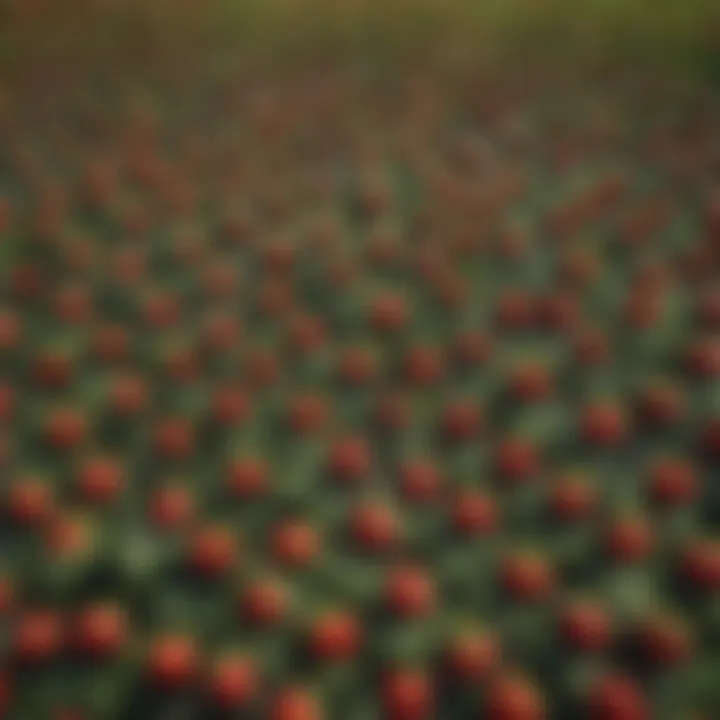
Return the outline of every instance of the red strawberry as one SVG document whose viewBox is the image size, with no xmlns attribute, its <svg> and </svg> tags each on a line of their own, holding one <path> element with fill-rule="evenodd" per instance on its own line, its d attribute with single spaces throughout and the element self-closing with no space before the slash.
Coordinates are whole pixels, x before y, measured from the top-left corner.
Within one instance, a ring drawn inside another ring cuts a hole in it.
<svg viewBox="0 0 720 720">
<path fill-rule="evenodd" d="M 524 602 L 535 602 L 547 598 L 553 590 L 555 582 L 553 569 L 546 559 L 539 555 L 528 552 L 514 552 L 506 556 L 503 561 L 500 572 L 502 585 L 509 596 L 516 600 Z"/>
<path fill-rule="evenodd" d="M 632 515 L 617 517 L 605 531 L 605 542 L 606 552 L 618 563 L 630 563 L 642 561 L 652 552 L 654 540 L 651 526 L 644 518 Z"/>
<path fill-rule="evenodd" d="M 437 466 L 429 460 L 419 458 L 404 460 L 398 469 L 398 477 L 401 490 L 404 496 L 413 501 L 428 502 L 437 497 L 442 486 L 443 480 Z"/>
<path fill-rule="evenodd" d="M 610 619 L 604 609 L 595 603 L 584 601 L 575 601 L 563 609 L 559 620 L 559 630 L 564 641 L 573 648 L 581 651 L 596 652 L 607 647 L 612 639 L 612 627 Z"/>
<path fill-rule="evenodd" d="M 686 360 L 689 371 L 696 377 L 703 379 L 707 379 L 716 378 L 720 373 L 720 339 L 712 338 L 704 338 L 693 342 L 687 350 Z"/>
<path fill-rule="evenodd" d="M 411 617 L 428 615 L 436 606 L 436 595 L 435 586 L 431 578 L 422 568 L 408 565 L 391 569 L 386 578 L 385 595 L 387 605 L 397 615 Z"/>
<path fill-rule="evenodd" d="M 94 658 L 105 658 L 116 655 L 127 639 L 128 621 L 123 609 L 113 604 L 96 604 L 84 609 L 77 618 L 73 635 L 74 643 L 80 652 Z"/>
<path fill-rule="evenodd" d="M 275 527 L 272 533 L 272 552 L 274 557 L 280 564 L 294 568 L 305 567 L 315 559 L 321 550 L 321 541 L 314 529 L 308 524 L 300 520 L 293 520 L 283 522 Z"/>
<path fill-rule="evenodd" d="M 540 459 L 538 450 L 530 440 L 520 437 L 510 437 L 500 442 L 495 452 L 495 467 L 498 473 L 503 479 L 516 483 L 525 482 L 538 472 L 540 465 Z"/>
<path fill-rule="evenodd" d="M 610 360 L 611 352 L 611 347 L 607 337 L 600 329 L 590 328 L 583 330 L 577 334 L 573 341 L 573 353 L 575 361 L 579 364 L 586 367 L 592 367 L 604 365 Z"/>
<path fill-rule="evenodd" d="M 588 711 L 592 720 L 649 720 L 650 714 L 647 702 L 640 689 L 633 680 L 621 675 L 609 675 L 602 678 L 591 688 L 588 700 Z"/>
<path fill-rule="evenodd" d="M 394 512 L 386 505 L 378 501 L 370 501 L 354 507 L 350 519 L 351 532 L 355 540 L 363 549 L 375 552 L 384 552 L 396 545 L 400 533 L 399 522 Z"/>
<path fill-rule="evenodd" d="M 312 653 L 321 660 L 336 662 L 348 659 L 355 655 L 358 650 L 361 640 L 361 630 L 357 620 L 351 613 L 340 611 L 331 611 L 323 614 L 315 620 L 310 631 L 308 641 Z"/>
<path fill-rule="evenodd" d="M 123 325 L 108 323 L 99 327 L 93 334 L 92 343 L 93 353 L 96 358 L 105 362 L 116 362 L 127 358 L 131 347 L 131 339 L 128 331 Z"/>
<path fill-rule="evenodd" d="M 375 421 L 379 427 L 385 431 L 397 432 L 405 428 L 408 424 L 410 420 L 410 407 L 406 397 L 400 394 L 391 392 L 384 394 L 378 401 L 373 413 Z"/>
<path fill-rule="evenodd" d="M 648 621 L 644 622 L 638 633 L 638 642 L 646 658 L 655 665 L 663 667 L 675 666 L 688 660 L 692 652 L 692 641 L 687 626 L 675 617 L 660 615 Z"/>
<path fill-rule="evenodd" d="M 72 357 L 68 353 L 58 350 L 48 350 L 38 355 L 33 364 L 33 375 L 35 380 L 41 387 L 51 389 L 58 389 L 67 386 L 73 378 L 74 370 L 74 365 Z"/>
<path fill-rule="evenodd" d="M 495 679 L 488 691 L 486 700 L 485 715 L 489 720 L 543 720 L 547 717 L 544 698 L 541 692 L 525 678 L 515 675 L 505 674 Z"/>
<path fill-rule="evenodd" d="M 445 651 L 445 655 L 448 668 L 453 678 L 463 681 L 475 682 L 487 679 L 488 675 L 499 665 L 501 652 L 497 638 L 488 633 L 463 633 L 452 639 Z"/>
<path fill-rule="evenodd" d="M 717 591 L 720 587 L 720 542 L 713 539 L 699 539 L 689 544 L 684 550 L 680 559 L 680 569 L 682 576 L 700 590 Z"/>
<path fill-rule="evenodd" d="M 419 345 L 409 349 L 404 357 L 402 369 L 404 379 L 413 385 L 420 387 L 427 387 L 435 385 L 442 379 L 444 372 L 443 358 L 435 347 Z"/>
<path fill-rule="evenodd" d="M 552 383 L 546 368 L 538 364 L 528 362 L 514 369 L 509 380 L 509 387 L 511 395 L 517 400 L 530 403 L 540 401 L 548 397 L 552 392 Z"/>
<path fill-rule="evenodd" d="M 549 502 L 551 513 L 555 518 L 564 522 L 580 522 L 586 519 L 593 513 L 597 506 L 597 492 L 595 488 L 583 474 L 572 473 L 560 477 L 550 491 Z"/>
<path fill-rule="evenodd" d="M 581 422 L 581 431 L 584 438 L 588 443 L 600 447 L 610 447 L 619 445 L 627 439 L 630 431 L 627 417 L 621 407 L 608 401 L 594 403 L 585 408 Z"/>
<path fill-rule="evenodd" d="M 638 401 L 638 409 L 642 419 L 649 424 L 662 427 L 674 424 L 681 420 L 685 410 L 683 398 L 678 389 L 668 384 L 654 383 L 649 385 L 641 391 Z"/>
<path fill-rule="evenodd" d="M 471 441 L 479 435 L 483 426 L 483 420 L 481 410 L 471 401 L 458 399 L 448 402 L 442 410 L 441 421 L 442 433 L 447 440 L 454 442 L 460 442 Z"/>
<path fill-rule="evenodd" d="M 147 663 L 147 673 L 151 683 L 167 690 L 174 690 L 184 688 L 195 679 L 198 668 L 198 655 L 194 639 L 190 636 L 167 634 L 155 639 L 150 648 Z"/>
<path fill-rule="evenodd" d="M 86 461 L 80 469 L 77 480 L 80 493 L 85 500 L 98 505 L 107 505 L 112 503 L 123 489 L 125 481 L 122 467 L 112 458 L 99 457 Z"/>
<path fill-rule="evenodd" d="M 347 436 L 341 438 L 331 447 L 328 462 L 329 471 L 334 478 L 342 482 L 355 482 L 363 479 L 369 474 L 372 464 L 371 450 L 364 438 L 357 436 Z"/>
<path fill-rule="evenodd" d="M 160 421 L 155 432 L 154 445 L 156 452 L 164 458 L 173 459 L 184 459 L 191 455 L 195 448 L 195 435 L 193 427 L 184 417 L 170 417 Z"/>
<path fill-rule="evenodd" d="M 394 294 L 389 292 L 379 295 L 374 299 L 370 308 L 369 319 L 374 328 L 380 331 L 387 332 L 396 332 L 403 328 L 409 320 L 409 309 L 405 299 L 402 295 Z"/>
<path fill-rule="evenodd" d="M 316 394 L 305 393 L 296 396 L 292 399 L 287 413 L 289 425 L 293 432 L 298 434 L 319 432 L 325 425 L 329 417 L 329 407 L 324 398 Z"/>
<path fill-rule="evenodd" d="M 62 644 L 63 627 L 61 617 L 57 612 L 50 610 L 25 610 L 15 621 L 12 633 L 11 646 L 12 653 L 16 660 L 23 664 L 34 665 L 52 660 L 60 651 Z"/>
<path fill-rule="evenodd" d="M 16 314 L 9 310 L 5 309 L 0 309 L 0 351 L 5 351 L 15 349 L 20 343 L 22 336 L 22 326 L 21 321 Z"/>
<path fill-rule="evenodd" d="M 431 678 L 425 673 L 419 670 L 411 669 L 392 670 L 384 679 L 382 685 L 382 692 L 383 704 L 388 720 L 426 720 L 433 716 L 434 708 L 434 691 Z"/>
<path fill-rule="evenodd" d="M 271 701 L 269 715 L 269 720 L 323 720 L 325 716 L 318 701 L 306 689 L 296 686 L 286 686 L 277 691 Z"/>
<path fill-rule="evenodd" d="M 149 511 L 152 524 L 161 529 L 170 529 L 186 525 L 193 516 L 193 499 L 188 489 L 181 485 L 174 484 L 158 488 L 151 497 Z"/>
<path fill-rule="evenodd" d="M 456 530 L 464 535 L 477 536 L 491 533 L 496 529 L 498 522 L 498 514 L 495 502 L 492 497 L 471 489 L 466 489 L 460 491 L 453 500 L 451 508 L 452 523 Z"/>
<path fill-rule="evenodd" d="M 248 585 L 240 598 L 240 608 L 241 614 L 248 618 L 254 625 L 267 626 L 277 624 L 286 614 L 288 607 L 288 599 L 285 587 L 278 581 L 267 579 L 260 579 Z"/>
<path fill-rule="evenodd" d="M 24 476 L 16 479 L 8 490 L 7 503 L 7 511 L 12 521 L 25 525 L 36 526 L 46 521 L 52 516 L 54 509 L 54 496 L 49 486 L 39 478 L 32 476 Z"/>
<path fill-rule="evenodd" d="M 498 299 L 496 310 L 496 320 L 502 330 L 523 330 L 532 326 L 536 318 L 535 303 L 532 297 L 526 292 L 518 290 L 504 292 Z"/>
<path fill-rule="evenodd" d="M 238 654 L 229 654 L 216 660 L 211 670 L 209 681 L 209 693 L 214 703 L 221 708 L 230 710 L 247 706 L 249 702 L 253 700 L 258 691 L 259 678 L 254 663 L 250 659 Z"/>
<path fill-rule="evenodd" d="M 118 414 L 124 416 L 135 415 L 143 411 L 146 407 L 148 403 L 148 390 L 145 382 L 141 377 L 130 375 L 120 375 L 113 382 L 110 391 L 110 403 L 114 411 Z"/>
<path fill-rule="evenodd" d="M 338 362 L 338 376 L 344 383 L 354 386 L 360 386 L 368 384 L 376 379 L 379 373 L 379 365 L 378 358 L 371 348 L 360 346 L 352 346 L 343 350 Z"/>
<path fill-rule="evenodd" d="M 270 471 L 263 459 L 251 457 L 240 457 L 231 461 L 227 470 L 226 481 L 229 492 L 235 497 L 242 499 L 252 499 L 266 494 L 269 488 Z"/>
<path fill-rule="evenodd" d="M 230 529 L 220 526 L 206 526 L 196 531 L 190 541 L 189 556 L 190 567 L 196 572 L 204 577 L 214 578 L 226 575 L 238 561 L 239 553 L 238 542 L 234 534 Z"/>
<path fill-rule="evenodd" d="M 465 331 L 457 336 L 453 342 L 452 353 L 454 360 L 460 365 L 464 367 L 477 367 L 484 364 L 489 360 L 492 353 L 492 343 L 489 336 L 479 331 Z"/>
<path fill-rule="evenodd" d="M 680 459 L 670 458 L 665 458 L 656 462 L 650 467 L 648 475 L 650 494 L 655 501 L 665 506 L 675 506 L 691 502 L 697 494 L 697 481 L 694 469 L 689 463 Z"/>
<path fill-rule="evenodd" d="M 77 411 L 71 408 L 61 408 L 52 412 L 45 425 L 45 434 L 49 443 L 57 450 L 70 450 L 81 444 L 85 438 L 86 432 L 86 425 L 85 418 Z"/>
</svg>

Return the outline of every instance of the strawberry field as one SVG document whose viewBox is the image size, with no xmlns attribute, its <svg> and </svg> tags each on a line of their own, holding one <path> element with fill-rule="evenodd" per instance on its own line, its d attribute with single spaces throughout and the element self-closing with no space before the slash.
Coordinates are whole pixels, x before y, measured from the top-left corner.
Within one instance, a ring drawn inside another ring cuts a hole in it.
<svg viewBox="0 0 720 720">
<path fill-rule="evenodd" d="M 720 10 L 714 2 L 436 2 L 134 2 L 15 2 L 0 7 L 0 717 L 17 720 L 709 720 L 720 716 L 720 96 Z"/>
</svg>

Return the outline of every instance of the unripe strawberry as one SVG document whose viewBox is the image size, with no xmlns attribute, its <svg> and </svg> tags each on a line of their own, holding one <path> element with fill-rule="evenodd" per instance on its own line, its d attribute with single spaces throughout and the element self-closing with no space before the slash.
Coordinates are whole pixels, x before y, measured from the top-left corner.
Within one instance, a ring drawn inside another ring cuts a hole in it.
<svg viewBox="0 0 720 720">
<path fill-rule="evenodd" d="M 614 518 L 604 532 L 606 553 L 614 560 L 619 563 L 633 563 L 643 561 L 653 550 L 654 540 L 652 528 L 645 518 L 631 514 Z"/>
<path fill-rule="evenodd" d="M 586 407 L 581 418 L 581 433 L 586 442 L 596 447 L 613 447 L 621 444 L 627 440 L 630 433 L 629 422 L 622 408 L 610 401 L 594 402 Z"/>
<path fill-rule="evenodd" d="M 176 690 L 184 688 L 194 681 L 198 670 L 198 656 L 195 641 L 191 636 L 166 634 L 156 638 L 150 647 L 148 656 L 146 669 L 149 681 L 154 685 L 164 690 Z"/>
<path fill-rule="evenodd" d="M 500 570 L 500 579 L 503 587 L 508 596 L 517 601 L 532 603 L 546 599 L 553 591 L 555 583 L 554 570 L 548 561 L 543 557 L 537 554 L 525 551 L 516 551 L 506 555 L 502 562 Z"/>
<path fill-rule="evenodd" d="M 257 695 L 259 682 L 258 673 L 252 660 L 238 654 L 229 654 L 219 658 L 214 662 L 208 681 L 208 691 L 213 703 L 222 709 L 229 710 L 246 707 Z"/>
<path fill-rule="evenodd" d="M 112 504 L 124 488 L 125 480 L 122 467 L 112 458 L 104 457 L 98 457 L 86 461 L 79 470 L 77 478 L 78 489 L 83 499 L 93 504 L 102 505 Z"/>
<path fill-rule="evenodd" d="M 540 469 L 540 459 L 539 452 L 535 445 L 528 439 L 520 437 L 511 437 L 503 440 L 498 444 L 495 453 L 495 469 L 501 478 L 512 483 L 519 483 L 528 482 Z"/>
<path fill-rule="evenodd" d="M 328 461 L 328 470 L 333 478 L 343 483 L 353 483 L 365 479 L 371 471 L 372 465 L 372 457 L 371 450 L 365 439 L 359 436 L 346 436 L 336 440 L 330 450 Z"/>
<path fill-rule="evenodd" d="M 289 604 L 286 588 L 278 580 L 270 579 L 259 579 L 249 584 L 245 589 L 240 598 L 240 613 L 253 624 L 265 627 L 278 624 L 285 617 Z"/>
<path fill-rule="evenodd" d="M 387 720 L 427 720 L 433 716 L 435 707 L 433 683 L 428 674 L 420 670 L 406 668 L 391 671 L 382 681 L 382 698 Z"/>
<path fill-rule="evenodd" d="M 580 600 L 571 603 L 561 610 L 559 621 L 559 631 L 564 643 L 577 650 L 587 652 L 595 652 L 605 649 L 611 642 L 613 633 L 611 621 L 606 611 L 599 605 L 593 602 Z"/>
<path fill-rule="evenodd" d="M 544 720 L 547 716 L 544 698 L 540 690 L 523 677 L 507 673 L 500 676 L 493 681 L 488 690 L 485 702 L 485 716 L 489 720 Z"/>
<path fill-rule="evenodd" d="M 321 550 L 321 540 L 313 528 L 307 523 L 301 520 L 288 520 L 276 525 L 272 532 L 271 540 L 273 557 L 279 564 L 292 568 L 301 568 L 307 566 L 317 557 Z"/>
<path fill-rule="evenodd" d="M 631 679 L 622 675 L 607 675 L 596 682 L 590 690 L 587 710 L 592 720 L 648 720 L 651 716 L 647 701 L 638 685 Z"/>
<path fill-rule="evenodd" d="M 309 632 L 308 643 L 310 649 L 314 656 L 321 660 L 335 663 L 349 659 L 357 653 L 361 642 L 361 628 L 356 618 L 348 611 L 330 611 L 320 615 L 314 622 Z"/>
<path fill-rule="evenodd" d="M 103 659 L 117 655 L 127 638 L 128 624 L 127 616 L 122 608 L 114 604 L 103 603 L 89 606 L 81 611 L 76 621 L 73 633 L 73 643 L 80 652 L 95 659 Z"/>
<path fill-rule="evenodd" d="M 428 615 L 436 608 L 436 592 L 435 585 L 430 575 L 422 568 L 410 565 L 404 565 L 390 569 L 386 578 L 385 589 L 385 600 L 387 605 L 392 612 L 403 617 L 418 617 Z"/>
<path fill-rule="evenodd" d="M 150 498 L 149 509 L 150 519 L 154 526 L 162 530 L 186 526 L 193 517 L 193 499 L 187 488 L 178 484 L 171 484 L 158 488 Z"/>
<path fill-rule="evenodd" d="M 190 541 L 188 562 L 193 571 L 205 578 L 217 578 L 227 574 L 238 561 L 239 555 L 238 541 L 231 529 L 220 526 L 209 525 L 195 531 Z"/>
<path fill-rule="evenodd" d="M 451 510 L 451 518 L 453 526 L 459 533 L 468 536 L 477 536 L 491 534 L 496 528 L 498 524 L 498 513 L 494 499 L 486 494 L 470 489 L 464 489 L 459 492 L 452 501 Z"/>
<path fill-rule="evenodd" d="M 16 620 L 13 628 L 11 640 L 11 653 L 18 662 L 24 665 L 35 665 L 47 662 L 55 658 L 61 650 L 63 639 L 63 627 L 61 617 L 55 610 L 25 610 Z"/>
<path fill-rule="evenodd" d="M 278 690 L 271 700 L 268 718 L 272 720 L 323 720 L 325 716 L 319 703 L 310 692 L 300 686 L 287 686 Z"/>
<path fill-rule="evenodd" d="M 554 518 L 566 523 L 581 522 L 593 514 L 597 506 L 597 491 L 595 487 L 586 476 L 576 473 L 570 473 L 559 477 L 549 492 L 549 508 Z"/>
</svg>

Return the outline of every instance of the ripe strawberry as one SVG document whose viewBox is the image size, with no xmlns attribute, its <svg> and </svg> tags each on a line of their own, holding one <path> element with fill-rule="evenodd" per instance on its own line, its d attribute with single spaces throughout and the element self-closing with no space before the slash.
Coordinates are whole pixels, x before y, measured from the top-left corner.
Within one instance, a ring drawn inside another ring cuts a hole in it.
<svg viewBox="0 0 720 720">
<path fill-rule="evenodd" d="M 618 563 L 635 563 L 644 560 L 653 550 L 654 540 L 652 528 L 645 518 L 630 514 L 614 518 L 605 531 L 605 548 L 610 557 Z"/>
<path fill-rule="evenodd" d="M 79 470 L 77 478 L 78 488 L 82 498 L 91 503 L 99 505 L 108 505 L 113 503 L 124 487 L 125 479 L 122 467 L 113 458 L 105 457 L 98 457 L 86 460 Z"/>
<path fill-rule="evenodd" d="M 681 459 L 669 458 L 664 458 L 655 462 L 649 469 L 648 475 L 649 491 L 653 500 L 662 505 L 669 506 L 676 506 L 689 503 L 694 499 L 697 493 L 697 481 L 694 468 L 690 463 Z"/>
<path fill-rule="evenodd" d="M 711 379 L 720 376 L 720 339 L 711 337 L 709 338 L 702 338 L 693 342 L 686 351 L 686 361 L 689 372 L 695 377 L 702 379 Z"/>
<path fill-rule="evenodd" d="M 390 569 L 386 578 L 385 591 L 385 600 L 390 610 L 399 616 L 410 617 L 426 616 L 436 608 L 436 592 L 434 583 L 428 573 L 420 567 L 404 565 Z"/>
<path fill-rule="evenodd" d="M 443 481 L 439 468 L 431 461 L 421 458 L 403 460 L 398 469 L 398 479 L 401 491 L 405 497 L 414 502 L 429 502 L 438 497 Z"/>
<path fill-rule="evenodd" d="M 310 564 L 319 554 L 321 550 L 321 541 L 314 529 L 307 523 L 301 520 L 288 520 L 276 525 L 272 532 L 271 540 L 273 557 L 279 564 L 292 568 L 301 568 Z"/>
<path fill-rule="evenodd" d="M 63 638 L 63 629 L 61 617 L 56 611 L 43 609 L 33 610 L 27 609 L 17 618 L 13 628 L 11 642 L 11 651 L 14 658 L 23 665 L 35 665 L 47 662 L 55 658 L 61 649 Z"/>
<path fill-rule="evenodd" d="M 667 615 L 659 615 L 644 622 L 638 630 L 637 641 L 646 659 L 654 665 L 662 667 L 669 667 L 678 665 L 687 661 L 692 653 L 692 640 L 687 626 L 677 618 Z"/>
<path fill-rule="evenodd" d="M 651 716 L 647 701 L 641 690 L 633 680 L 622 675 L 611 674 L 599 679 L 590 689 L 587 709 L 592 720 L 648 720 Z"/>
<path fill-rule="evenodd" d="M 184 688 L 194 680 L 197 674 L 199 658 L 194 639 L 190 636 L 182 635 L 165 634 L 158 637 L 151 643 L 147 660 L 147 673 L 149 681 L 153 684 L 165 690 L 176 690 Z"/>
<path fill-rule="evenodd" d="M 440 423 L 443 436 L 447 440 L 453 442 L 466 442 L 471 441 L 479 435 L 483 428 L 483 419 L 481 411 L 473 402 L 461 399 L 456 399 L 448 402 L 442 410 Z"/>
<path fill-rule="evenodd" d="M 486 680 L 494 669 L 499 665 L 501 654 L 498 638 L 489 633 L 479 632 L 471 632 L 467 633 L 461 633 L 451 639 L 445 649 L 445 657 L 449 672 L 453 678 L 461 681 L 474 683 Z"/>
<path fill-rule="evenodd" d="M 505 291 L 498 299 L 496 307 L 496 321 L 500 329 L 512 331 L 525 330 L 532 326 L 536 320 L 535 303 L 529 293 L 521 290 Z"/>
<path fill-rule="evenodd" d="M 249 584 L 245 589 L 240 598 L 240 611 L 252 624 L 265 627 L 279 623 L 287 612 L 289 603 L 286 589 L 279 581 L 271 579 L 259 579 Z"/>
<path fill-rule="evenodd" d="M 263 496 L 269 491 L 270 475 L 270 469 L 262 458 L 250 457 L 239 457 L 230 461 L 226 474 L 226 481 L 228 489 L 231 495 L 240 499 L 251 499 Z"/>
<path fill-rule="evenodd" d="M 538 364 L 528 362 L 513 369 L 509 379 L 509 389 L 511 394 L 516 400 L 529 403 L 540 401 L 547 398 L 552 392 L 552 382 L 546 368 Z"/>
<path fill-rule="evenodd" d="M 443 358 L 437 348 L 425 345 L 417 345 L 410 348 L 404 356 L 402 364 L 402 375 L 404 380 L 417 387 L 429 387 L 438 384 L 442 379 L 444 372 Z"/>
<path fill-rule="evenodd" d="M 594 486 L 585 475 L 578 473 L 568 473 L 558 478 L 549 492 L 549 507 L 554 518 L 566 523 L 581 522 L 591 516 L 597 506 L 597 492 Z"/>
<path fill-rule="evenodd" d="M 17 348 L 21 341 L 23 334 L 22 323 L 20 318 L 13 312 L 7 309 L 0 309 L 0 351 L 8 351 Z"/>
<path fill-rule="evenodd" d="M 170 484 L 159 488 L 151 495 L 149 506 L 149 513 L 152 524 L 160 529 L 171 529 L 186 526 L 193 516 L 193 497 L 187 488 L 178 484 Z"/>
<path fill-rule="evenodd" d="M 700 590 L 706 590 L 712 592 L 720 589 L 720 542 L 712 539 L 698 539 L 688 544 L 682 553 L 680 560 L 680 574 L 695 587 Z"/>
<path fill-rule="evenodd" d="M 189 564 L 193 571 L 205 578 L 216 578 L 226 575 L 234 566 L 238 562 L 239 554 L 238 542 L 233 532 L 227 527 L 209 525 L 196 530 L 190 540 L 189 555 Z"/>
<path fill-rule="evenodd" d="M 399 520 L 390 507 L 380 501 L 369 501 L 353 507 L 350 519 L 350 527 L 353 538 L 362 549 L 378 553 L 386 552 L 398 543 L 400 532 Z"/>
<path fill-rule="evenodd" d="M 564 642 L 576 650 L 587 652 L 596 652 L 604 649 L 611 643 L 613 630 L 611 621 L 603 607 L 593 602 L 580 600 L 572 602 L 563 609 L 559 618 L 559 632 Z"/>
<path fill-rule="evenodd" d="M 195 435 L 193 427 L 188 420 L 182 417 L 171 417 L 160 420 L 156 428 L 154 438 L 154 449 L 162 457 L 169 459 L 184 459 L 193 454 L 195 447 Z"/>
<path fill-rule="evenodd" d="M 75 369 L 72 356 L 68 352 L 57 349 L 50 349 L 40 353 L 35 359 L 32 367 L 34 379 L 40 387 L 55 390 L 63 388 L 69 385 L 73 378 Z"/>
<path fill-rule="evenodd" d="M 495 502 L 492 497 L 472 489 L 465 489 L 458 492 L 452 501 L 451 510 L 451 518 L 453 526 L 459 533 L 468 536 L 476 536 L 490 534 L 495 530 L 498 524 L 498 513 Z"/>
<path fill-rule="evenodd" d="M 17 478 L 9 488 L 6 502 L 8 515 L 16 523 L 29 526 L 37 526 L 47 521 L 53 515 L 55 503 L 54 495 L 51 489 L 41 478 L 33 476 L 22 476 Z"/>
<path fill-rule="evenodd" d="M 216 659 L 211 670 L 208 682 L 208 690 L 213 703 L 224 710 L 232 710 L 245 707 L 257 696 L 259 682 L 258 673 L 252 660 L 242 655 L 236 654 L 229 654 Z"/>
<path fill-rule="evenodd" d="M 371 305 L 369 312 L 369 318 L 370 322 L 375 329 L 387 333 L 400 331 L 409 321 L 409 308 L 405 299 L 402 295 L 395 294 L 388 292 L 376 296 Z"/>
<path fill-rule="evenodd" d="M 343 483 L 353 483 L 365 479 L 371 470 L 373 461 L 370 448 L 365 439 L 359 436 L 345 436 L 335 441 L 330 450 L 328 461 L 328 469 L 333 478 Z"/>
<path fill-rule="evenodd" d="M 319 703 L 309 691 L 299 686 L 286 686 L 279 689 L 271 700 L 268 720 L 323 720 L 325 716 Z"/>
<path fill-rule="evenodd" d="M 599 447 L 613 447 L 621 444 L 627 440 L 630 432 L 628 419 L 621 407 L 609 401 L 594 402 L 585 408 L 581 421 L 581 432 L 583 437 L 589 444 Z"/>
<path fill-rule="evenodd" d="M 392 391 L 380 397 L 373 411 L 373 417 L 376 424 L 385 432 L 397 432 L 402 430 L 410 423 L 410 406 L 405 396 Z"/>
<path fill-rule="evenodd" d="M 118 653 L 127 639 L 128 627 L 128 619 L 123 609 L 115 604 L 104 603 L 92 605 L 82 610 L 76 620 L 73 635 L 74 645 L 80 652 L 95 659 L 102 659 L 114 656 Z"/>
<path fill-rule="evenodd" d="M 114 412 L 121 416 L 132 416 L 140 413 L 148 406 L 148 388 L 143 378 L 138 376 L 127 374 L 118 376 L 113 381 L 110 390 L 110 395 L 109 402 Z"/>
<path fill-rule="evenodd" d="M 544 698 L 540 690 L 523 677 L 506 673 L 495 679 L 489 687 L 485 704 L 485 716 L 490 720 L 543 720 L 547 715 Z"/>
<path fill-rule="evenodd" d="M 404 668 L 391 671 L 382 681 L 382 691 L 383 704 L 388 720 L 425 720 L 433 716 L 435 706 L 434 699 L 434 690 L 432 681 L 428 674 L 420 670 Z"/>
<path fill-rule="evenodd" d="M 501 478 L 515 484 L 527 482 L 537 473 L 540 467 L 540 458 L 538 448 L 529 440 L 522 437 L 510 437 L 501 441 L 498 445 L 495 452 L 495 468 Z"/>
<path fill-rule="evenodd" d="M 526 551 L 516 551 L 506 555 L 502 562 L 500 570 L 500 577 L 503 588 L 510 597 L 518 601 L 531 603 L 546 599 L 554 588 L 555 581 L 553 568 L 545 558 L 537 554 Z"/>
<path fill-rule="evenodd" d="M 45 436 L 50 445 L 57 450 L 67 451 L 75 448 L 84 441 L 86 433 L 86 421 L 81 413 L 71 408 L 64 407 L 55 410 L 50 414 L 45 424 Z"/>
<path fill-rule="evenodd" d="M 329 420 L 329 409 L 328 404 L 322 396 L 309 393 L 295 395 L 291 400 L 287 413 L 288 424 L 293 432 L 297 434 L 311 434 L 320 432 Z"/>
<path fill-rule="evenodd" d="M 321 660 L 335 663 L 349 659 L 357 653 L 361 642 L 361 629 L 358 621 L 352 613 L 339 610 L 325 612 L 315 619 L 309 632 L 308 642 L 310 649 L 314 656 Z"/>
<path fill-rule="evenodd" d="M 644 422 L 650 425 L 663 427 L 675 424 L 681 420 L 685 411 L 685 403 L 680 391 L 675 387 L 667 383 L 655 382 L 642 389 L 638 399 L 638 408 L 640 416 Z"/>
<path fill-rule="evenodd" d="M 487 335 L 478 331 L 465 331 L 456 336 L 452 345 L 452 355 L 454 359 L 461 367 L 474 368 L 484 365 L 491 357 L 493 348 L 491 338 Z"/>
</svg>

